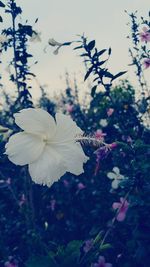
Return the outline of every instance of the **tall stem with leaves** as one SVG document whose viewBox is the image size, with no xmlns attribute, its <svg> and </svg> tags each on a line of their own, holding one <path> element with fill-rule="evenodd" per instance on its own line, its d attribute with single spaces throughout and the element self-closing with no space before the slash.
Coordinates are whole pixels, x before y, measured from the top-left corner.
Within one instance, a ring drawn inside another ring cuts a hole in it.
<svg viewBox="0 0 150 267">
<path fill-rule="evenodd" d="M 5 52 L 9 49 L 13 49 L 13 59 L 11 60 L 9 65 L 13 67 L 13 73 L 10 74 L 10 80 L 15 83 L 15 84 L 17 88 L 17 98 L 14 104 L 15 104 L 16 109 L 25 108 L 32 106 L 32 98 L 30 93 L 29 90 L 31 88 L 28 84 L 28 79 L 29 81 L 31 76 L 35 76 L 34 74 L 30 72 L 29 59 L 33 56 L 27 52 L 27 44 L 28 40 L 32 35 L 33 33 L 32 26 L 25 23 L 25 25 L 22 24 L 17 22 L 18 16 L 23 13 L 22 12 L 21 8 L 15 3 L 15 0 L 9 0 L 8 3 L 5 8 L 5 12 L 11 15 L 12 24 L 13 25 L 8 28 L 3 30 L 2 33 L 6 35 L 8 39 L 7 45 L 5 45 Z"/>
</svg>

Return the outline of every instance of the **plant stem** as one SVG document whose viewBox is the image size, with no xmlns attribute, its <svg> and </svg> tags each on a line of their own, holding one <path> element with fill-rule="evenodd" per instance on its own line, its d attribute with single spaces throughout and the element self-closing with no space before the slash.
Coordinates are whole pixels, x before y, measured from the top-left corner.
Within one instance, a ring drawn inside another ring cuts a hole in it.
<svg viewBox="0 0 150 267">
<path fill-rule="evenodd" d="M 110 233 L 113 228 L 115 221 L 116 223 L 116 219 L 118 215 L 118 214 L 125 203 L 125 202 L 127 199 L 129 195 L 132 190 L 132 187 L 127 193 L 124 198 L 124 202 L 123 200 L 122 204 L 118 210 L 115 216 L 112 220 L 112 222 L 109 228 L 106 232 L 100 244 L 100 249 L 102 248 L 103 244 L 104 244 L 106 239 Z M 99 231 L 99 232 L 95 238 L 92 245 L 90 250 L 86 253 L 84 255 L 79 262 L 79 264 L 83 263 L 83 262 L 87 255 L 91 250 L 93 247 L 94 249 L 95 242 L 97 239 L 97 238 L 101 233 L 101 231 Z"/>
<path fill-rule="evenodd" d="M 132 189 L 130 189 L 125 196 L 121 206 L 120 207 L 116 213 L 115 217 L 112 219 L 112 222 L 109 228 L 106 232 L 101 242 L 100 247 L 101 248 L 105 242 L 105 241 L 112 229 L 116 221 L 118 215 L 120 211 L 125 203 L 125 202 L 127 199 Z"/>
<path fill-rule="evenodd" d="M 19 88 L 18 73 L 17 65 L 16 52 L 16 32 L 15 19 L 15 15 L 13 9 L 12 10 L 11 14 L 12 16 L 12 21 L 13 37 L 13 46 L 14 60 L 13 59 L 14 63 L 15 74 L 16 78 L 15 76 L 15 81 L 17 86 L 18 94 L 19 92 Z"/>
</svg>

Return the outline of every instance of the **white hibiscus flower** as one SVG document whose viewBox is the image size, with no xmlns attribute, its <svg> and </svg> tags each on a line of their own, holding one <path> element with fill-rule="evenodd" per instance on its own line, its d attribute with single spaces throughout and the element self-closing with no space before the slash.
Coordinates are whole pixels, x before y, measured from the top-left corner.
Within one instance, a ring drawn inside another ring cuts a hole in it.
<svg viewBox="0 0 150 267">
<path fill-rule="evenodd" d="M 34 182 L 45 185 L 50 186 L 56 181 L 63 175 L 67 172 L 70 172 L 76 175 L 79 175 L 84 172 L 83 165 L 89 158 L 85 155 L 80 144 L 76 142 L 76 137 L 82 134 L 82 131 L 70 117 L 66 115 L 60 114 L 56 114 L 56 122 L 50 114 L 43 110 L 39 109 L 30 108 L 28 109 L 24 109 L 14 115 L 16 124 L 24 131 L 11 136 L 6 146 L 6 150 L 5 154 L 7 154 L 10 161 L 17 165 L 29 165 L 29 172 Z"/>
<path fill-rule="evenodd" d="M 52 38 L 48 40 L 48 44 L 53 47 L 57 47 L 53 52 L 54 55 L 57 55 L 58 54 L 60 49 L 63 45 L 63 43 L 60 43 L 55 40 L 55 39 Z"/>
<path fill-rule="evenodd" d="M 110 179 L 113 179 L 112 183 L 112 187 L 113 189 L 117 189 L 118 188 L 120 183 L 125 177 L 124 176 L 120 174 L 120 171 L 118 167 L 114 167 L 112 171 L 112 172 L 107 173 L 107 177 Z"/>
</svg>

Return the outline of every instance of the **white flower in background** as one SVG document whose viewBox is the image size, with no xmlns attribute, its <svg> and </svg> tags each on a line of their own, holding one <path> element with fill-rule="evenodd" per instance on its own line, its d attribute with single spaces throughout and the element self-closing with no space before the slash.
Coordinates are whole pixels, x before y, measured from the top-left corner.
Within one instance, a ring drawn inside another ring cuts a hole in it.
<svg viewBox="0 0 150 267">
<path fill-rule="evenodd" d="M 99 123 L 102 127 L 106 127 L 108 124 L 107 120 L 105 119 L 101 119 Z"/>
<path fill-rule="evenodd" d="M 119 130 L 119 128 L 120 128 L 118 124 L 115 124 L 113 125 L 115 129 Z"/>
<path fill-rule="evenodd" d="M 56 40 L 52 38 L 53 39 L 49 39 L 48 42 L 49 45 L 54 47 L 57 46 L 56 50 L 54 50 L 53 54 L 56 55 L 58 54 L 59 50 L 63 45 L 63 43 L 60 43 L 56 41 Z"/>
<path fill-rule="evenodd" d="M 61 46 L 63 44 L 58 42 L 54 39 L 52 38 L 48 40 L 49 45 L 54 46 L 54 47 L 57 46 Z"/>
<path fill-rule="evenodd" d="M 37 43 L 37 42 L 41 42 L 41 33 L 39 32 L 35 32 L 35 30 L 32 34 L 32 36 L 30 38 L 30 42 Z"/>
<path fill-rule="evenodd" d="M 59 51 L 59 50 L 61 47 L 62 46 L 58 47 L 57 46 L 56 50 L 53 51 L 54 56 L 55 55 L 58 55 Z"/>
<path fill-rule="evenodd" d="M 107 173 L 107 177 L 110 179 L 113 179 L 112 183 L 112 187 L 113 189 L 117 189 L 118 188 L 120 183 L 125 177 L 124 176 L 120 174 L 120 171 L 118 167 L 114 167 L 112 171 L 112 172 Z"/>
<path fill-rule="evenodd" d="M 39 109 L 30 108 L 28 109 L 24 109 L 14 115 L 16 124 L 24 131 L 11 136 L 6 146 L 6 150 L 5 154 L 7 154 L 10 161 L 17 165 L 21 165 L 22 166 L 28 164 L 29 166 L 29 172 L 32 178 L 36 183 L 50 186 L 56 181 L 63 175 L 67 172 L 70 172 L 76 175 L 79 175 L 84 172 L 83 165 L 89 158 L 85 155 L 80 144 L 76 142 L 76 136 L 81 135 L 82 131 L 70 117 L 66 115 L 57 113 L 56 116 L 56 122 L 50 114 L 43 110 Z"/>
</svg>

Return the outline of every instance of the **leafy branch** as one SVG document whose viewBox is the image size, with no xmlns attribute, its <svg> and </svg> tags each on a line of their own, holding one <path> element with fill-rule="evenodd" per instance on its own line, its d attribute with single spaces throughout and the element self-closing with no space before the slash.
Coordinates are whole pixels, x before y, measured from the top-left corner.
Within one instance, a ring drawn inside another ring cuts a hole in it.
<svg viewBox="0 0 150 267">
<path fill-rule="evenodd" d="M 92 97 L 95 93 L 98 85 L 102 85 L 105 91 L 104 95 L 110 96 L 109 95 L 110 89 L 112 85 L 113 81 L 120 77 L 127 72 L 123 71 L 116 74 L 115 75 L 110 72 L 107 67 L 108 63 L 111 53 L 111 48 L 107 49 L 98 50 L 95 45 L 95 40 L 88 42 L 87 38 L 83 36 L 81 36 L 81 41 L 77 41 L 81 43 L 81 45 L 74 48 L 74 50 L 83 49 L 84 49 L 84 52 L 79 56 L 84 57 L 84 62 L 87 64 L 88 68 L 87 72 L 85 75 L 84 80 L 85 80 L 93 74 L 94 76 L 93 82 L 96 83 L 91 90 Z M 102 58 L 105 54 L 106 56 L 104 59 Z"/>
</svg>

